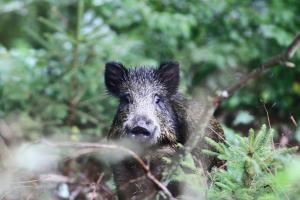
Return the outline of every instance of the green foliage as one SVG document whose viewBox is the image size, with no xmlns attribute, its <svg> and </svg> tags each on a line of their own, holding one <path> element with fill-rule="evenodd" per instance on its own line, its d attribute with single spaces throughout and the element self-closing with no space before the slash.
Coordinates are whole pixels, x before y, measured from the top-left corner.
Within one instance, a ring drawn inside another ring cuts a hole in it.
<svg viewBox="0 0 300 200">
<path fill-rule="evenodd" d="M 282 171 L 277 174 L 273 179 L 275 189 L 280 193 L 283 199 L 288 197 L 290 200 L 296 199 L 294 200 L 299 199 L 300 194 L 299 183 L 300 175 L 299 171 L 300 163 L 299 157 L 295 159 L 290 161 L 290 162 L 286 168 Z M 262 199 L 278 199 L 276 195 L 274 194 L 265 194 Z"/>
<path fill-rule="evenodd" d="M 203 199 L 206 192 L 207 187 L 206 186 L 204 172 L 200 166 L 196 162 L 193 158 L 192 154 L 188 152 L 184 151 L 184 147 L 180 147 L 182 154 L 179 154 L 175 159 L 163 158 L 166 164 L 166 168 L 163 175 L 163 181 L 165 185 L 173 184 L 175 183 L 179 184 L 182 191 L 179 198 L 182 199 Z M 158 194 L 158 200 L 160 195 Z"/>
<path fill-rule="evenodd" d="M 213 92 L 222 89 L 270 57 L 283 51 L 300 29 L 300 3 L 295 0 L 278 1 L 252 0 L 230 0 L 226 1 L 208 0 L 192 0 L 188 1 L 176 0 L 149 1 L 127 0 L 65 0 L 61 1 L 47 0 L 2 0 L 0 6 L 0 118 L 4 118 L 24 133 L 26 139 L 35 140 L 49 133 L 66 133 L 73 141 L 88 135 L 104 136 L 111 123 L 117 102 L 106 94 L 103 78 L 104 63 L 110 60 L 119 60 L 130 66 L 138 64 L 145 65 L 155 65 L 162 61 L 173 59 L 178 60 L 182 67 L 182 78 L 180 91 L 187 94 L 192 94 L 199 84 Z M 241 137 L 231 130 L 225 129 L 226 141 L 220 143 L 207 139 L 208 143 L 215 147 L 215 152 L 204 150 L 205 153 L 226 161 L 226 169 L 216 169 L 210 174 L 211 184 L 208 195 L 212 199 L 295 199 L 299 196 L 299 160 L 291 162 L 289 166 L 285 166 L 290 160 L 287 154 L 294 149 L 273 149 L 273 131 L 263 127 L 258 133 L 250 129 L 248 137 Z M 265 110 L 254 108 L 263 101 L 270 109 L 268 114 L 287 120 L 291 113 L 297 118 L 300 114 L 299 102 L 300 98 L 299 66 L 300 56 L 299 51 L 292 60 L 297 68 L 289 69 L 278 66 L 258 80 L 237 93 L 221 105 L 224 112 L 253 109 L 258 116 L 253 116 L 247 111 L 240 111 L 237 116 L 234 125 L 248 124 L 254 121 L 260 121 L 259 114 L 265 118 Z M 197 188 L 202 188 L 202 173 L 197 168 L 189 153 L 180 158 L 180 164 L 175 166 L 174 173 L 164 179 L 166 183 L 175 180 L 184 181 Z M 296 132 L 296 140 L 300 142 L 300 127 Z"/>
<path fill-rule="evenodd" d="M 248 124 L 254 121 L 255 118 L 250 113 L 246 111 L 239 111 L 237 114 L 237 115 L 234 121 L 233 122 L 234 125 L 243 124 Z"/>
<path fill-rule="evenodd" d="M 209 199 L 242 199 L 246 200 L 255 199 L 266 199 L 266 194 L 268 194 L 269 199 L 284 199 L 285 196 L 294 195 L 294 191 L 290 188 L 282 191 L 283 182 L 290 183 L 288 179 L 284 180 L 282 179 L 283 173 L 287 173 L 287 169 L 286 167 L 290 158 L 288 155 L 296 151 L 297 147 L 291 148 L 283 148 L 275 149 L 273 142 L 273 130 L 269 128 L 268 130 L 265 125 L 257 132 L 252 129 L 249 130 L 248 137 L 243 137 L 235 134 L 233 142 L 226 140 L 222 143 L 218 143 L 208 138 L 205 140 L 217 151 L 213 152 L 206 150 L 204 152 L 205 154 L 216 156 L 220 159 L 226 161 L 226 169 L 218 168 L 213 169 L 209 176 L 211 180 L 211 185 L 208 193 Z"/>
<path fill-rule="evenodd" d="M 58 126 L 77 126 L 84 132 L 101 134 L 106 131 L 110 123 L 116 102 L 107 97 L 103 82 L 103 65 L 109 60 L 119 60 L 130 66 L 136 64 L 156 64 L 161 61 L 172 59 L 179 60 L 182 66 L 182 82 L 180 90 L 185 93 L 192 93 L 195 86 L 200 84 L 214 92 L 235 81 L 236 78 L 284 49 L 298 31 L 300 7 L 298 1 L 290 0 L 284 2 L 276 1 L 247 0 L 242 2 L 236 0 L 224 1 L 176 1 L 144 1 L 130 0 L 122 1 L 82 0 L 46 1 L 30 0 L 6 0 L 0 3 L 0 47 L 0 93 L 1 117 L 13 112 L 25 112 L 48 123 Z M 268 105 L 273 105 L 270 115 L 287 118 L 292 110 L 294 115 L 300 113 L 297 104 L 299 100 L 299 80 L 300 68 L 290 69 L 278 67 L 222 104 L 222 108 L 236 110 L 237 106 L 244 106 L 245 109 L 260 102 L 260 98 Z M 297 67 L 300 57 L 298 52 L 293 60 Z M 264 115 L 264 111 L 258 113 Z"/>
<path fill-rule="evenodd" d="M 264 124 L 259 131 L 255 131 L 251 128 L 247 137 L 243 137 L 233 132 L 226 134 L 226 139 L 221 142 L 217 142 L 209 138 L 205 138 L 206 141 L 215 151 L 204 149 L 203 153 L 213 157 L 217 157 L 225 162 L 223 166 L 213 169 L 208 175 L 208 180 L 204 177 L 206 176 L 196 163 L 191 154 L 183 151 L 176 160 L 167 159 L 165 162 L 170 167 L 165 172 L 163 181 L 166 185 L 175 181 L 180 183 L 185 188 L 183 194 L 180 198 L 185 199 L 193 199 L 206 198 L 204 194 L 207 194 L 207 199 L 222 199 L 257 200 L 298 199 L 300 193 L 299 186 L 300 172 L 299 174 L 300 160 L 299 156 L 293 154 L 297 151 L 298 147 L 286 148 L 275 148 L 273 142 L 274 129 L 267 129 Z"/>
</svg>

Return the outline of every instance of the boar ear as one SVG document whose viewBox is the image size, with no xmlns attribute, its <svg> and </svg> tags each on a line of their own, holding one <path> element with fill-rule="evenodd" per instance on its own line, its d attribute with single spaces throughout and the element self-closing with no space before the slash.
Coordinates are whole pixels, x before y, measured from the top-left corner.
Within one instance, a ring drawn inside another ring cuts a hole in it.
<svg viewBox="0 0 300 200">
<path fill-rule="evenodd" d="M 105 66 L 105 83 L 108 91 L 112 94 L 118 96 L 120 92 L 120 87 L 122 83 L 126 77 L 128 72 L 126 68 L 125 68 L 123 64 L 116 62 L 112 61 L 114 62 L 107 62 Z"/>
<path fill-rule="evenodd" d="M 171 61 L 167 62 L 161 63 L 158 69 L 158 74 L 159 78 L 163 84 L 164 84 L 167 89 L 168 93 L 171 95 L 176 93 L 179 83 L 180 78 L 179 73 L 179 63 L 174 61 Z"/>
</svg>

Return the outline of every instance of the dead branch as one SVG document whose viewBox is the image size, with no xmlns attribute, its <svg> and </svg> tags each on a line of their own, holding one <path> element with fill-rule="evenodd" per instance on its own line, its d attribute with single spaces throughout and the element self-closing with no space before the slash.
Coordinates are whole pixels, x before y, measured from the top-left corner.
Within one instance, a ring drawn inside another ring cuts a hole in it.
<svg viewBox="0 0 300 200">
<path fill-rule="evenodd" d="M 36 181 L 49 182 L 53 182 L 51 183 L 55 182 L 57 183 L 61 182 L 70 183 L 74 183 L 75 181 L 75 180 L 70 178 L 66 176 L 55 174 L 42 174 L 44 175 L 40 175 L 38 180 Z"/>
<path fill-rule="evenodd" d="M 251 80 L 253 80 L 257 78 L 273 67 L 277 65 L 283 65 L 287 67 L 295 67 L 295 65 L 289 61 L 294 55 L 298 48 L 300 44 L 300 32 L 299 32 L 289 46 L 288 46 L 286 50 L 279 54 L 271 58 L 267 61 L 254 69 L 250 74 L 242 78 L 237 82 L 227 89 L 218 92 L 217 96 L 215 97 L 214 102 L 215 106 L 218 107 L 221 102 L 222 101 L 227 98 L 231 96 L 238 90 L 243 87 Z"/>
<path fill-rule="evenodd" d="M 272 128 L 271 125 L 269 114 L 269 113 L 266 106 L 264 102 L 262 102 L 264 107 L 264 109 L 266 113 L 268 123 L 270 130 Z"/>
<path fill-rule="evenodd" d="M 294 126 L 297 127 L 298 126 L 296 121 L 293 115 L 290 115 L 290 118 Z"/>
<path fill-rule="evenodd" d="M 88 149 L 89 151 L 87 152 L 91 152 L 90 150 L 94 148 L 94 152 L 99 150 L 102 149 L 111 149 L 126 153 L 127 154 L 134 158 L 144 171 L 147 178 L 153 182 L 170 200 L 176 200 L 171 193 L 164 184 L 161 183 L 151 172 L 149 167 L 143 160 L 140 156 L 139 156 L 133 151 L 125 147 L 113 144 L 94 143 L 82 142 L 57 142 L 43 141 L 43 143 L 49 146 L 55 147 L 68 148 L 73 148 Z"/>
</svg>

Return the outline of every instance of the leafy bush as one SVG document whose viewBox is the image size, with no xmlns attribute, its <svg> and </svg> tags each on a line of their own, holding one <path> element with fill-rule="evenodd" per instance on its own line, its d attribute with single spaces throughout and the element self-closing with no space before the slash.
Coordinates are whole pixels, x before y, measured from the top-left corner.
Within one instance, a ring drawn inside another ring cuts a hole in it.
<svg viewBox="0 0 300 200">
<path fill-rule="evenodd" d="M 297 147 L 291 148 L 275 148 L 273 140 L 273 130 L 269 128 L 269 131 L 265 125 L 256 133 L 253 129 L 250 129 L 248 137 L 244 137 L 234 134 L 231 140 L 226 140 L 222 143 L 218 143 L 206 137 L 207 142 L 216 149 L 216 153 L 208 150 L 202 150 L 206 153 L 210 155 L 216 156 L 220 159 L 226 161 L 226 169 L 218 168 L 214 169 L 209 176 L 211 180 L 211 185 L 209 189 L 209 199 L 242 199 L 246 200 L 255 199 L 283 199 L 287 196 L 293 196 L 295 191 L 291 190 L 287 194 L 287 191 L 281 189 L 275 180 L 282 176 L 283 171 L 289 167 L 288 163 L 291 159 L 290 154 L 298 149 Z"/>
<path fill-rule="evenodd" d="M 223 2 L 215 1 L 152 1 L 144 2 L 133 0 L 124 1 L 68 0 L 60 2 L 28 0 L 21 2 L 14 0 L 2 2 L 0 12 L 1 16 L 0 27 L 3 31 L 0 35 L 2 45 L 0 55 L 1 69 L 0 78 L 1 110 L 2 116 L 15 111 L 27 112 L 47 123 L 59 126 L 76 126 L 85 132 L 101 135 L 106 131 L 113 112 L 110 111 L 117 105 L 113 100 L 107 99 L 102 76 L 104 63 L 109 60 L 119 60 L 128 65 L 137 64 L 154 65 L 161 61 L 171 59 L 179 60 L 182 66 L 182 82 L 180 90 L 185 93 L 191 94 L 196 85 L 201 84 L 213 92 L 235 81 L 237 77 L 255 67 L 266 59 L 282 51 L 297 32 L 300 22 L 297 16 L 300 8 L 297 2 L 290 0 L 284 3 L 275 1 L 246 0 L 242 3 L 236 0 Z M 253 105 L 260 104 L 261 99 L 271 107 L 270 114 L 286 119 L 292 109 L 294 115 L 300 114 L 297 105 L 299 99 L 299 84 L 297 78 L 300 72 L 298 67 L 292 70 L 279 67 L 274 69 L 260 80 L 235 95 L 223 104 L 222 108 L 235 111 L 238 106 L 253 110 Z M 293 61 L 296 65 L 300 62 L 298 53 Z M 259 114 L 264 115 L 264 109 Z"/>
</svg>

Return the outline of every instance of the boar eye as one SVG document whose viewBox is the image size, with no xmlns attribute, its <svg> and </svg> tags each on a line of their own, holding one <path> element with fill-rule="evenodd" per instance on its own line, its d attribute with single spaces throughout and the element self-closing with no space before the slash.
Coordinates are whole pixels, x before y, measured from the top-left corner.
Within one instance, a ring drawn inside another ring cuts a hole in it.
<svg viewBox="0 0 300 200">
<path fill-rule="evenodd" d="M 154 100 L 156 104 L 160 104 L 161 100 L 161 98 L 157 95 L 155 95 Z"/>
<path fill-rule="evenodd" d="M 120 97 L 121 102 L 127 104 L 131 102 L 131 99 L 130 94 L 125 94 Z"/>
</svg>

